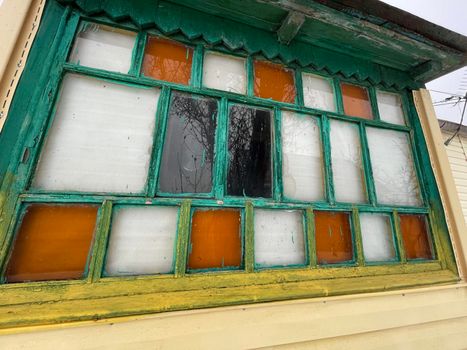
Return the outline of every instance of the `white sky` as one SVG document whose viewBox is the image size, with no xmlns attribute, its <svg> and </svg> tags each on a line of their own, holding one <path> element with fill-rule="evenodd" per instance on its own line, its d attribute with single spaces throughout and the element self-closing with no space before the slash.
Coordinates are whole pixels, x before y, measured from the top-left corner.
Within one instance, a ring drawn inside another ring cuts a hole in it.
<svg viewBox="0 0 467 350">
<path fill-rule="evenodd" d="M 404 10 L 427 20 L 467 36 L 467 0 L 381 0 L 384 2 Z M 467 66 L 454 72 L 428 83 L 427 87 L 430 91 L 434 102 L 442 101 L 450 95 L 444 93 L 463 96 L 467 91 Z M 435 107 L 439 119 L 447 120 L 459 123 L 463 106 L 463 102 L 460 104 L 453 104 Z M 463 124 L 467 126 L 467 115 L 465 115 Z M 433 90 L 441 91 L 446 93 L 433 92 Z"/>
</svg>

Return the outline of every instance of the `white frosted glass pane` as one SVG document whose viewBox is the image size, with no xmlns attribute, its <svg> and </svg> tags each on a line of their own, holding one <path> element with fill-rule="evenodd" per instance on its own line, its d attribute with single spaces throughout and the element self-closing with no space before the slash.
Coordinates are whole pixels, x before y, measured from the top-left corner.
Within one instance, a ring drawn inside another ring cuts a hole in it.
<svg viewBox="0 0 467 350">
<path fill-rule="evenodd" d="M 298 211 L 272 210 L 263 210 L 259 209 L 254 212 L 255 248 L 254 252 L 255 258 L 255 263 L 260 266 L 265 267 L 279 266 L 298 265 L 306 263 L 305 252 L 302 212 Z"/>
<path fill-rule="evenodd" d="M 409 141 L 407 133 L 377 128 L 367 128 L 368 143 L 378 203 L 382 204 L 399 205 L 416 206 L 421 205 L 420 192 Z"/>
<path fill-rule="evenodd" d="M 323 168 L 322 153 L 319 127 L 317 121 L 312 117 L 291 112 L 282 111 L 282 165 L 283 187 L 284 195 L 288 198 L 307 201 L 314 201 L 324 199 Z"/>
<path fill-rule="evenodd" d="M 364 183 L 364 177 L 359 130 L 357 125 L 350 123 L 333 120 L 330 120 L 331 159 L 336 202 L 342 202 L 359 203 L 366 202 L 366 197 Z"/>
<path fill-rule="evenodd" d="M 245 59 L 232 56 L 223 55 L 210 52 L 206 54 L 204 58 L 203 79 L 203 83 L 205 87 L 232 92 L 242 94 L 246 94 L 246 76 Z"/>
<path fill-rule="evenodd" d="M 302 79 L 304 98 L 304 103 L 307 107 L 330 111 L 336 111 L 334 93 L 334 91 L 330 81 L 325 78 L 315 75 L 307 73 L 302 73 Z"/>
<path fill-rule="evenodd" d="M 364 213 L 360 213 L 360 218 L 361 230 L 365 260 L 371 262 L 393 260 L 395 257 L 395 253 L 391 226 L 389 216 L 385 215 L 372 214 Z"/>
<path fill-rule="evenodd" d="M 146 183 L 153 140 L 155 116 L 160 91 L 156 89 L 144 89 L 110 83 L 105 81 L 74 75 L 67 75 L 64 79 L 54 119 L 45 143 L 33 183 L 33 187 L 47 190 L 62 191 L 137 193 L 143 192 Z"/>
<path fill-rule="evenodd" d="M 404 119 L 404 115 L 402 106 L 402 102 L 400 96 L 396 94 L 379 91 L 377 91 L 377 100 L 379 112 L 381 120 L 391 123 L 405 125 Z"/>
<path fill-rule="evenodd" d="M 70 62 L 89 67 L 118 72 L 127 74 L 130 69 L 133 49 L 135 42 L 136 34 L 132 32 L 106 26 L 94 24 L 89 24 L 77 35 L 69 60 Z"/>
<path fill-rule="evenodd" d="M 178 208 L 174 207 L 128 207 L 116 210 L 112 222 L 110 237 L 105 268 L 106 275 L 126 275 L 168 273 L 173 271 L 174 252 L 177 224 Z"/>
</svg>

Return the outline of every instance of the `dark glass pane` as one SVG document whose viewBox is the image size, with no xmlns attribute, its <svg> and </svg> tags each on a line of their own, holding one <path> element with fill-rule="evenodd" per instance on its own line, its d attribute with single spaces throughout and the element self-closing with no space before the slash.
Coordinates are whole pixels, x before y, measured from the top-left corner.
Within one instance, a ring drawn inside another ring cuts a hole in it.
<svg viewBox="0 0 467 350">
<path fill-rule="evenodd" d="M 227 194 L 237 196 L 262 197 L 271 197 L 271 118 L 271 112 L 266 110 L 261 110 L 249 107 L 236 105 L 230 108 L 229 119 L 229 164 L 227 186 Z"/>
<path fill-rule="evenodd" d="M 180 93 L 174 93 L 172 99 L 169 112 L 164 148 L 161 164 L 159 180 L 159 191 L 170 193 L 210 193 L 212 186 L 212 168 L 214 153 L 216 118 L 218 110 L 217 100 L 210 98 L 202 98 Z"/>
</svg>

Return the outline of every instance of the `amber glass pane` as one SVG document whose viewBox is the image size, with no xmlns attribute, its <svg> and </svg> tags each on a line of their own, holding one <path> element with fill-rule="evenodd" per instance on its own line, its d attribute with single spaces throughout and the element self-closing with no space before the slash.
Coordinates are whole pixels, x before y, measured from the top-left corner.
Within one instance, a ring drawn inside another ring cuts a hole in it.
<svg viewBox="0 0 467 350">
<path fill-rule="evenodd" d="M 193 215 L 191 233 L 191 247 L 189 256 L 188 269 L 220 268 L 227 267 L 239 267 L 241 264 L 241 233 L 240 226 L 241 218 L 239 210 L 226 210 L 196 210 Z"/>
<path fill-rule="evenodd" d="M 143 64 L 143 75 L 157 79 L 182 84 L 188 85 L 190 80 L 192 63 L 193 51 L 191 48 L 173 41 L 155 37 L 149 37 L 145 49 Z"/>
<path fill-rule="evenodd" d="M 8 282 L 38 281 L 45 280 L 78 279 L 83 276 L 94 232 L 98 207 L 93 206 L 61 205 L 53 205 L 37 204 L 28 207 L 13 246 L 12 254 L 7 267 L 6 278 Z"/>
<path fill-rule="evenodd" d="M 432 259 L 433 257 L 429 240 L 426 219 L 425 215 L 400 215 L 400 221 L 402 237 L 407 259 Z"/>
<path fill-rule="evenodd" d="M 343 262 L 348 261 L 353 259 L 353 254 L 352 237 L 350 228 L 349 215 L 346 213 L 338 212 L 314 211 L 317 258 L 319 264 L 326 264 Z"/>
<path fill-rule="evenodd" d="M 254 92 L 256 96 L 263 98 L 270 98 L 274 100 L 290 103 L 294 103 L 296 94 L 293 74 L 292 70 L 287 69 L 280 65 L 262 61 L 254 61 Z"/>
<path fill-rule="evenodd" d="M 349 84 L 342 83 L 341 85 L 344 108 L 344 112 L 346 115 L 364 118 L 365 119 L 373 119 L 373 117 L 368 92 L 366 88 L 361 87 Z"/>
</svg>

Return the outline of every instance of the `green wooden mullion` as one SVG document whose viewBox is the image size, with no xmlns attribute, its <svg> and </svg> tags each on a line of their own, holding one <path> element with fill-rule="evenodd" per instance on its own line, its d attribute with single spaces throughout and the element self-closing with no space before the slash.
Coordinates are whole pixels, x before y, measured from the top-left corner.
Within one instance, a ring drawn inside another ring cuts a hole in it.
<svg viewBox="0 0 467 350">
<path fill-rule="evenodd" d="M 193 55 L 192 65 L 191 80 L 191 84 L 194 88 L 198 89 L 202 87 L 203 70 L 204 50 L 204 46 L 199 44 L 195 47 Z"/>
<path fill-rule="evenodd" d="M 304 94 L 302 76 L 302 71 L 300 68 L 296 68 L 294 72 L 295 72 L 295 77 L 296 97 L 296 104 L 301 107 L 305 106 L 304 105 Z"/>
<path fill-rule="evenodd" d="M 228 100 L 225 98 L 221 98 L 219 105 L 219 109 L 217 122 L 215 154 L 214 164 L 215 164 L 213 183 L 214 195 L 216 199 L 222 200 L 224 197 L 224 192 L 227 180 L 228 154 L 228 104 Z"/>
<path fill-rule="evenodd" d="M 135 44 L 132 55 L 132 61 L 130 70 L 128 74 L 134 76 L 139 77 L 141 74 L 141 70 L 144 57 L 144 53 L 147 40 L 147 32 L 143 31 L 137 33 Z"/>
<path fill-rule="evenodd" d="M 374 120 L 380 121 L 381 120 L 377 101 L 377 96 L 375 87 L 371 86 L 369 87 L 367 87 L 368 92 L 372 111 Z"/>
<path fill-rule="evenodd" d="M 246 272 L 253 272 L 255 267 L 254 252 L 254 208 L 252 202 L 247 202 L 245 206 L 245 250 L 244 260 L 245 268 Z"/>
<path fill-rule="evenodd" d="M 112 201 L 105 200 L 102 205 L 99 211 L 98 221 L 96 230 L 95 235 L 95 243 L 93 244 L 90 261 L 88 267 L 88 274 L 87 281 L 91 283 L 97 281 L 101 276 L 104 265 L 105 256 L 106 254 L 107 242 L 109 234 L 111 221 L 112 211 Z"/>
<path fill-rule="evenodd" d="M 185 275 L 186 271 L 188 252 L 190 230 L 191 214 L 191 200 L 184 200 L 181 205 L 179 216 L 177 231 L 176 249 L 175 270 L 175 277 L 182 277 Z"/>
<path fill-rule="evenodd" d="M 279 202 L 282 200 L 283 190 L 282 164 L 282 146 L 281 133 L 282 117 L 280 108 L 274 108 L 274 124 L 273 133 L 274 137 L 273 146 L 274 151 L 273 156 L 273 184 L 274 182 L 273 196 L 274 200 Z"/>
<path fill-rule="evenodd" d="M 254 61 L 253 56 L 249 55 L 246 60 L 246 68 L 247 88 L 247 96 L 252 97 L 254 96 Z"/>
<path fill-rule="evenodd" d="M 309 264 L 311 268 L 317 268 L 317 258 L 315 228 L 314 213 L 312 207 L 308 207 L 305 212 L 306 232 L 307 244 L 307 248 L 309 259 Z"/>
<path fill-rule="evenodd" d="M 336 109 L 338 113 L 344 115 L 344 107 L 343 102 L 342 91 L 340 85 L 340 80 L 336 78 L 335 78 L 332 79 L 334 92 L 335 95 Z"/>
<path fill-rule="evenodd" d="M 354 234 L 354 239 L 356 251 L 357 264 L 360 266 L 365 266 L 365 260 L 364 256 L 363 245 L 361 229 L 359 214 L 358 208 L 353 207 L 352 212 L 352 219 Z"/>
<path fill-rule="evenodd" d="M 366 132 L 365 124 L 361 121 L 359 124 L 359 130 L 360 138 L 362 153 L 363 167 L 364 171 L 366 188 L 368 197 L 370 204 L 375 205 L 377 204 L 377 198 L 376 193 L 375 184 L 371 162 L 370 151 L 368 146 L 368 142 Z"/>
<path fill-rule="evenodd" d="M 427 228 L 428 232 L 427 233 L 428 237 L 431 242 L 431 247 L 433 255 L 433 258 L 438 260 L 443 268 L 449 267 L 449 269 L 456 270 L 457 268 L 454 263 L 454 266 L 447 266 L 447 261 L 449 261 L 443 248 L 441 241 L 437 232 L 435 232 L 436 228 L 436 224 L 433 224 L 439 221 L 439 218 L 438 221 L 435 214 L 431 209 L 428 214 L 427 222 L 426 220 Z"/>
<path fill-rule="evenodd" d="M 398 250 L 401 263 L 407 263 L 407 260 L 404 246 L 402 236 L 399 214 L 397 210 L 393 210 L 391 219 L 392 219 L 396 241 L 397 250 Z"/>
<path fill-rule="evenodd" d="M 326 115 L 322 115 L 321 120 L 321 136 L 323 147 L 324 170 L 325 176 L 326 197 L 330 205 L 335 205 L 335 195 L 333 181 L 333 174 L 331 156 L 330 131 L 330 126 L 328 117 Z"/>
</svg>

